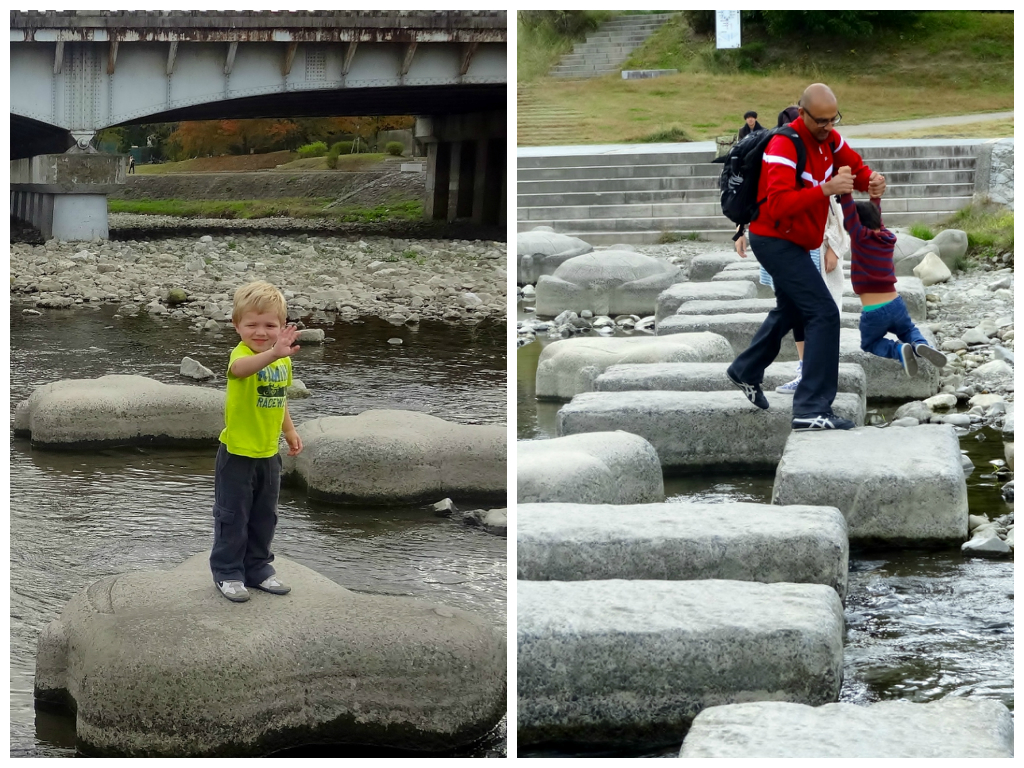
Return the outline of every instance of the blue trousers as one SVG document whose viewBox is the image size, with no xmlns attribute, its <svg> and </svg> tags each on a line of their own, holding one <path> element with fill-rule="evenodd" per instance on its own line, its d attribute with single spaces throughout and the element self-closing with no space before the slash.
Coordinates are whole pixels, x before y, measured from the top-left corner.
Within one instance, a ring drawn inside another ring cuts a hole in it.
<svg viewBox="0 0 1024 768">
<path fill-rule="evenodd" d="M 805 248 L 786 240 L 750 234 L 749 241 L 756 259 L 768 272 L 772 279 L 776 295 L 776 307 L 771 310 L 747 349 L 738 356 L 731 366 L 732 373 L 742 382 L 759 385 L 763 380 L 764 369 L 774 361 L 780 350 L 783 337 L 794 328 L 803 325 L 805 346 L 802 379 L 794 394 L 793 417 L 811 417 L 829 413 L 837 391 L 838 377 L 840 314 L 824 281 Z"/>
<path fill-rule="evenodd" d="M 930 345 L 912 321 L 902 297 L 898 297 L 884 306 L 861 314 L 860 322 L 861 344 L 862 350 L 880 357 L 900 360 L 899 351 L 900 343 L 884 337 L 888 333 L 893 333 L 904 343 Z"/>
<path fill-rule="evenodd" d="M 277 572 L 270 563 L 275 559 L 270 548 L 278 520 L 276 511 L 280 487 L 281 457 L 276 455 L 268 458 L 253 458 L 231 454 L 222 442 L 217 453 L 215 469 L 214 540 L 210 556 L 210 564 L 214 582 L 237 580 L 249 585 L 258 584 Z"/>
</svg>

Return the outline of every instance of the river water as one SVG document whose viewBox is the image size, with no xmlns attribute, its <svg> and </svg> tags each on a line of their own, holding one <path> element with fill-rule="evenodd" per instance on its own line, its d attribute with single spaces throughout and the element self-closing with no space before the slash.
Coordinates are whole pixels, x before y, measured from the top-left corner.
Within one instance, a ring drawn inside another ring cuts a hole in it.
<svg viewBox="0 0 1024 768">
<path fill-rule="evenodd" d="M 846 636 L 841 701 L 862 704 L 895 699 L 926 702 L 949 696 L 994 698 L 1013 710 L 1013 616 L 1014 594 L 1012 561 L 964 558 L 957 547 L 945 550 L 918 551 L 914 550 L 851 552 L 848 596 L 845 608 Z M 665 478 L 666 503 L 681 499 L 726 503 L 734 501 L 770 503 L 774 473 L 733 473 Z M 1005 456 L 1001 433 L 985 427 L 961 437 L 961 445 L 977 467 L 967 478 L 970 513 L 994 520 L 1012 513 L 1012 505 L 1004 501 L 999 490 L 1005 481 L 994 477 L 989 461 Z M 548 339 L 540 338 L 517 351 L 517 431 L 519 440 L 548 439 L 557 436 L 557 414 L 561 403 L 536 401 L 535 377 L 538 358 Z M 680 744 L 672 743 L 659 750 L 623 750 L 619 756 L 676 757 Z M 873 409 L 890 419 L 898 404 L 868 404 Z M 582 754 L 519 750 L 521 756 L 576 756 Z"/>
<path fill-rule="evenodd" d="M 212 539 L 213 470 L 216 447 L 190 450 L 144 448 L 68 453 L 32 449 L 27 438 L 11 440 L 11 756 L 59 757 L 76 755 L 73 717 L 33 710 L 33 681 L 37 636 L 76 592 L 102 577 L 132 570 L 167 569 L 210 546 Z M 273 551 L 314 569 L 347 588 L 363 592 L 409 596 L 458 607 L 484 617 L 504 632 L 506 625 L 506 539 L 434 515 L 423 508 L 338 507 L 309 501 L 299 489 L 284 487 Z M 505 424 L 507 391 L 505 323 L 486 322 L 473 327 L 433 323 L 397 327 L 373 318 L 360 322 L 321 326 L 332 341 L 300 350 L 293 359 L 295 374 L 314 395 L 288 404 L 295 423 L 326 415 L 352 415 L 367 409 L 413 409 L 464 424 Z M 182 357 L 188 355 L 221 372 L 238 337 L 197 333 L 183 323 L 150 317 L 114 318 L 114 307 L 45 312 L 40 316 L 25 316 L 17 304 L 11 310 L 11 409 L 38 385 L 65 378 L 91 378 L 113 373 L 141 374 L 170 383 L 190 383 L 176 373 Z M 484 742 L 459 753 L 474 756 L 505 756 L 504 723 Z M 322 748 L 293 754 L 352 756 L 355 750 Z M 386 343 L 394 336 L 404 339 L 401 346 Z"/>
</svg>

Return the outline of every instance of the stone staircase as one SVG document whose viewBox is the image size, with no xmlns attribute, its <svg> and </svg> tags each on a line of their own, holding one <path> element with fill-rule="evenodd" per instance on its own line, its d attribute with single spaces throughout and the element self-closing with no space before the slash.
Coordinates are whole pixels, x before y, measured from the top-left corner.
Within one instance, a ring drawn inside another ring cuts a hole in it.
<svg viewBox="0 0 1024 768">
<path fill-rule="evenodd" d="M 708 240 L 726 241 L 733 235 L 734 225 L 720 211 L 718 181 L 722 166 L 711 162 L 714 156 L 712 143 L 563 148 L 563 153 L 546 155 L 534 150 L 521 151 L 518 158 L 517 213 L 519 232 L 543 225 L 595 245 L 656 243 L 670 233 Z M 974 194 L 977 153 L 982 140 L 932 141 L 909 142 L 853 139 L 849 141 L 871 168 L 885 174 L 889 185 L 883 204 L 884 222 L 891 227 L 937 222 L 970 203 Z"/>
<path fill-rule="evenodd" d="M 619 65 L 659 27 L 675 14 L 660 14 L 621 15 L 603 24 L 584 41 L 575 45 L 572 53 L 565 55 L 549 74 L 553 77 L 570 78 L 583 78 L 598 77 L 619 70 Z"/>
<path fill-rule="evenodd" d="M 519 86 L 517 90 L 517 144 L 523 146 L 553 144 L 573 144 L 579 140 L 578 125 L 585 116 L 579 112 L 565 107 L 550 98 L 543 89 L 533 86 Z"/>
</svg>

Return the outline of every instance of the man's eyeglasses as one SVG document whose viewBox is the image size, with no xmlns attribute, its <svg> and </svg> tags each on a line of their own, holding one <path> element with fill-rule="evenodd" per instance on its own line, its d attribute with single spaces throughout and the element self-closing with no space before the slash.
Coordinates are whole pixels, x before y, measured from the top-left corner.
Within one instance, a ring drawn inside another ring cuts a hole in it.
<svg viewBox="0 0 1024 768">
<path fill-rule="evenodd" d="M 823 127 L 830 123 L 834 126 L 840 124 L 842 117 L 841 113 L 837 113 L 834 117 L 822 119 L 814 117 L 804 106 L 803 110 L 818 126 Z"/>
</svg>

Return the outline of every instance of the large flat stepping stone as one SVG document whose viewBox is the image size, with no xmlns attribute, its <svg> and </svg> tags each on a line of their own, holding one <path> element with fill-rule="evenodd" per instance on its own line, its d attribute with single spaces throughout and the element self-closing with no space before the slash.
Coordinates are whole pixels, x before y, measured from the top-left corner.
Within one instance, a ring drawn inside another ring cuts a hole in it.
<svg viewBox="0 0 1024 768">
<path fill-rule="evenodd" d="M 34 693 L 38 700 L 75 707 L 78 740 L 96 753 L 135 756 L 254 756 L 309 743 L 348 743 L 434 751 L 469 743 L 486 734 L 503 717 L 506 707 L 506 640 L 504 632 L 466 611 L 409 598 L 355 593 L 280 555 L 274 562 L 281 579 L 293 588 L 286 597 L 251 590 L 249 603 L 232 603 L 219 594 L 210 577 L 208 553 L 200 553 L 170 571 L 132 572 L 103 579 L 77 594 L 40 635 Z"/>
<path fill-rule="evenodd" d="M 923 400 L 937 393 L 939 389 L 940 370 L 923 359 L 918 359 L 918 371 L 916 376 L 908 377 L 898 361 L 876 356 L 861 349 L 860 331 L 841 327 L 840 334 L 840 363 L 860 365 L 864 371 L 867 383 L 867 398 L 872 399 Z M 938 346 L 933 333 L 927 327 L 919 326 L 922 335 L 934 346 Z M 888 338 L 899 341 L 894 335 L 889 334 Z"/>
<path fill-rule="evenodd" d="M 568 436 L 545 440 L 517 442 L 517 495 L 519 503 L 564 502 L 583 504 L 639 504 L 662 501 L 664 497 L 663 477 L 657 451 L 642 437 L 621 431 Z"/>
<path fill-rule="evenodd" d="M 726 371 L 731 363 L 656 363 L 645 365 L 619 365 L 611 366 L 595 379 L 593 389 L 600 392 L 665 390 L 672 391 L 736 391 L 735 386 L 727 378 Z M 838 391 L 857 394 L 864 399 L 866 391 L 866 380 L 863 369 L 859 365 L 840 363 L 838 374 Z M 765 369 L 762 388 L 767 392 L 794 379 L 797 371 L 797 362 L 775 362 Z"/>
<path fill-rule="evenodd" d="M 679 307 L 688 301 L 703 300 L 740 300 L 758 298 L 757 289 L 754 284 L 746 280 L 734 280 L 729 282 L 700 283 L 688 282 L 678 283 L 663 291 L 657 298 L 655 317 L 657 321 L 675 314 Z"/>
<path fill-rule="evenodd" d="M 835 590 L 825 585 L 726 581 L 607 580 L 603 581 L 518 581 L 517 588 L 518 739 L 520 744 L 577 743 L 592 748 L 680 743 L 694 717 L 706 707 L 720 703 L 772 699 L 816 705 L 836 701 L 841 687 L 844 625 L 842 604 Z"/>
<path fill-rule="evenodd" d="M 304 484 L 310 497 L 331 501 L 372 504 L 414 503 L 452 497 L 505 501 L 507 480 L 507 428 L 503 425 L 466 425 L 453 423 L 421 412 L 400 410 L 369 410 L 354 416 L 333 416 L 304 422 L 296 427 L 304 446 L 299 456 L 289 456 L 282 450 L 283 476 Z"/>
<path fill-rule="evenodd" d="M 541 275 L 551 275 L 565 260 L 593 251 L 592 246 L 580 239 L 551 231 L 532 231 L 517 233 L 517 275 L 519 284 L 534 284 Z"/>
<path fill-rule="evenodd" d="M 916 277 L 908 276 L 899 276 L 894 288 L 906 304 L 910 317 L 918 324 L 925 322 L 927 317 L 926 290 L 922 280 Z M 862 303 L 853 290 L 852 282 L 847 280 L 844 287 L 844 306 L 846 298 L 851 298 L 858 304 Z"/>
<path fill-rule="evenodd" d="M 885 701 L 863 706 L 846 703 L 833 703 L 815 707 L 795 703 L 767 702 L 731 704 L 706 708 L 696 718 L 683 743 L 679 758 L 1006 758 L 1013 757 L 1013 717 L 1003 703 L 989 699 L 948 697 L 934 702 Z"/>
<path fill-rule="evenodd" d="M 767 311 L 763 314 L 749 313 L 718 314 L 706 315 L 678 314 L 656 322 L 656 336 L 666 336 L 679 333 L 712 332 L 725 337 L 737 355 L 746 350 L 768 315 Z M 786 360 L 795 360 L 799 357 L 792 333 L 787 333 L 782 341 L 779 358 Z M 840 313 L 840 328 L 859 329 L 860 315 Z"/>
<path fill-rule="evenodd" d="M 536 396 L 540 399 L 570 399 L 578 393 L 591 391 L 594 379 L 611 365 L 631 363 L 640 364 L 670 362 L 731 362 L 734 358 L 731 346 L 723 337 L 713 334 L 680 334 L 664 339 L 649 336 L 620 338 L 582 337 L 560 340 L 547 345 L 539 355 L 536 378 Z"/>
<path fill-rule="evenodd" d="M 770 405 L 768 411 L 755 408 L 738 390 L 714 392 L 683 392 L 661 391 L 631 392 L 595 392 L 578 395 L 558 412 L 558 433 L 564 435 L 620 429 L 643 437 L 654 446 L 664 469 L 684 470 L 737 469 L 775 470 L 791 433 L 793 396 L 765 392 Z M 856 394 L 838 393 L 833 404 L 834 413 L 862 425 L 865 413 L 863 400 Z M 831 504 L 826 501 L 802 502 L 796 503 Z"/>
<path fill-rule="evenodd" d="M 781 506 L 739 502 L 723 504 L 676 502 L 656 504 L 609 505 L 567 504 L 519 504 L 517 515 L 517 579 L 567 581 L 614 579 L 643 580 L 699 580 L 704 579 L 825 584 L 845 598 L 847 584 L 848 544 L 845 519 L 835 507 Z"/>
<path fill-rule="evenodd" d="M 538 316 L 553 317 L 566 310 L 578 312 L 590 310 L 599 315 L 635 314 L 646 315 L 653 314 L 658 294 L 684 277 L 678 266 L 637 252 L 605 250 L 574 257 L 562 263 L 553 274 L 540 276 L 536 286 L 536 312 Z"/>
<path fill-rule="evenodd" d="M 27 399 L 18 404 L 14 419 L 14 434 L 31 437 L 33 445 L 50 448 L 76 449 L 126 445 L 190 445 L 215 443 L 224 427 L 225 391 L 196 386 L 166 384 L 147 377 L 132 375 L 108 375 L 93 379 L 76 379 L 62 380 L 37 387 Z"/>
<path fill-rule="evenodd" d="M 752 268 L 748 267 L 744 269 L 725 270 L 715 275 L 710 281 L 712 285 L 719 283 L 735 281 L 746 281 L 751 283 L 755 288 L 757 298 L 775 298 L 775 293 L 771 287 L 760 282 L 760 272 L 755 262 Z"/>
<path fill-rule="evenodd" d="M 729 265 L 746 263 L 750 258 L 743 259 L 734 250 L 728 250 L 696 255 L 690 262 L 689 279 L 694 282 L 707 282 Z"/>
<path fill-rule="evenodd" d="M 772 503 L 783 504 L 835 505 L 846 517 L 850 542 L 861 546 L 942 545 L 962 544 L 968 533 L 968 501 L 959 443 L 952 425 L 930 424 L 908 429 L 872 427 L 821 434 L 792 433 L 777 469 Z M 842 457 L 841 461 L 823 463 L 822 456 Z"/>
<path fill-rule="evenodd" d="M 776 299 L 751 298 L 751 299 L 711 300 L 695 300 L 686 302 L 677 309 L 675 315 L 710 315 L 744 313 L 766 314 L 776 306 Z"/>
</svg>

